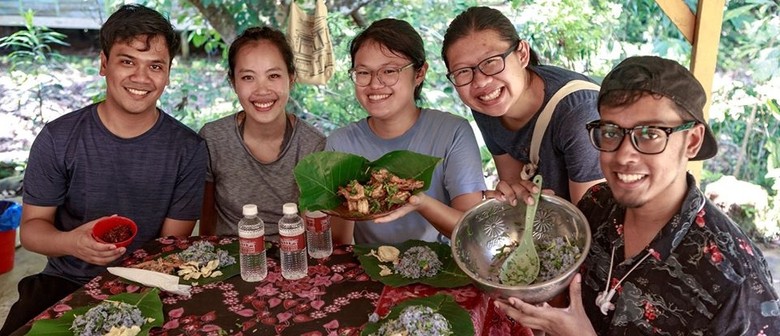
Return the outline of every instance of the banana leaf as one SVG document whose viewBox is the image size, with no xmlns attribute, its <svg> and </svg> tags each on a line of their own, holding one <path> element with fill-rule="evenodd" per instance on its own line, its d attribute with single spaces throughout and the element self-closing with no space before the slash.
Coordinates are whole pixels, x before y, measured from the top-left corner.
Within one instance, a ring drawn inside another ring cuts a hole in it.
<svg viewBox="0 0 780 336">
<path fill-rule="evenodd" d="M 222 275 L 211 277 L 185 280 L 180 275 L 179 284 L 191 285 L 192 286 L 201 285 L 223 281 L 232 277 L 240 274 L 239 247 L 239 241 L 235 241 L 224 245 L 215 244 L 216 249 L 226 250 L 230 256 L 235 258 L 236 262 L 230 265 L 217 268 L 216 270 L 222 272 Z M 182 251 L 177 250 L 166 252 L 161 254 L 158 258 L 163 258 L 180 252 Z M 119 277 L 121 281 L 128 283 L 136 284 L 144 287 L 144 285 L 131 280 Z M 266 249 L 268 249 L 271 243 L 266 243 Z M 170 274 L 178 276 L 175 271 Z"/>
<path fill-rule="evenodd" d="M 200 285 L 222 281 L 240 274 L 239 249 L 239 241 L 235 241 L 228 244 L 221 245 L 212 243 L 216 249 L 219 249 L 227 251 L 229 255 L 234 257 L 236 262 L 230 265 L 217 268 L 216 270 L 221 271 L 222 275 L 215 277 L 192 279 L 185 280 L 180 276 L 179 284 L 196 285 Z M 182 251 L 174 251 L 176 252 L 165 253 L 160 257 L 164 257 L 171 254 L 175 254 Z"/>
<path fill-rule="evenodd" d="M 141 310 L 142 314 L 145 318 L 153 318 L 154 321 L 144 323 L 138 335 L 143 336 L 149 335 L 150 329 L 154 327 L 161 327 L 164 322 L 164 315 L 158 289 L 154 288 L 143 293 L 122 293 L 110 297 L 106 300 L 123 302 L 137 306 Z M 34 322 L 31 329 L 26 335 L 31 336 L 39 335 L 54 336 L 71 336 L 75 334 L 69 329 L 73 323 L 76 315 L 83 315 L 91 308 L 98 304 L 91 306 L 77 308 L 67 312 L 57 319 L 48 319 L 38 320 Z"/>
<path fill-rule="evenodd" d="M 315 152 L 304 157 L 294 168 L 294 175 L 300 191 L 299 204 L 300 209 L 309 211 L 337 209 L 345 200 L 337 194 L 339 186 L 345 186 L 351 181 L 367 182 L 370 178 L 370 169 L 375 168 L 384 168 L 402 178 L 413 178 L 424 182 L 424 187 L 416 192 L 427 190 L 430 186 L 433 171 L 441 159 L 434 157 L 406 150 L 398 150 L 386 154 L 375 161 L 371 162 L 360 156 L 352 154 L 339 152 Z"/>
<path fill-rule="evenodd" d="M 466 310 L 458 305 L 450 295 L 444 294 L 438 294 L 427 297 L 421 298 L 408 299 L 399 303 L 391 309 L 388 315 L 378 322 L 368 322 L 360 335 L 366 336 L 378 332 L 380 326 L 390 320 L 397 319 L 400 314 L 406 307 L 413 306 L 426 306 L 432 308 L 435 312 L 440 314 L 447 319 L 451 327 L 453 335 L 475 335 L 473 323 L 469 314 Z"/>
<path fill-rule="evenodd" d="M 396 273 L 384 276 L 380 275 L 380 264 L 388 267 L 392 270 L 394 265 L 390 262 L 381 262 L 375 257 L 369 254 L 371 249 L 377 250 L 380 245 L 358 245 L 354 246 L 353 250 L 365 272 L 374 280 L 392 287 L 400 287 L 416 283 L 420 283 L 439 288 L 451 288 L 463 286 L 470 284 L 471 280 L 457 265 L 452 256 L 450 246 L 439 243 L 428 242 L 417 240 L 410 240 L 395 246 L 402 254 L 411 247 L 425 245 L 432 249 L 437 255 L 442 264 L 442 270 L 433 277 L 423 277 L 416 279 L 408 278 Z"/>
</svg>

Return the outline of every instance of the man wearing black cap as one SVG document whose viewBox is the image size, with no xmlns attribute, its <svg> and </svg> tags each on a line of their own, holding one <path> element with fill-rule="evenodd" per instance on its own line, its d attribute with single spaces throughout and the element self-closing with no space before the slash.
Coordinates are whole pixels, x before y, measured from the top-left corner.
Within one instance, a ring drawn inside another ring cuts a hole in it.
<svg viewBox="0 0 780 336">
<path fill-rule="evenodd" d="M 565 309 L 532 306 L 514 298 L 497 306 L 528 327 L 557 335 L 581 335 L 585 334 L 614 335 L 658 334 L 663 335 L 780 335 L 780 302 L 774 289 L 765 259 L 758 249 L 734 223 L 703 195 L 686 169 L 688 161 L 709 159 L 717 153 L 717 143 L 703 117 L 706 96 L 702 87 L 689 71 L 674 61 L 651 56 L 642 56 L 625 59 L 604 78 L 599 95 L 599 111 L 601 119 L 587 124 L 592 143 L 600 152 L 600 163 L 607 182 L 592 187 L 578 205 L 591 223 L 592 246 L 582 269 L 582 275 L 577 275 L 570 286 L 571 305 Z"/>
</svg>

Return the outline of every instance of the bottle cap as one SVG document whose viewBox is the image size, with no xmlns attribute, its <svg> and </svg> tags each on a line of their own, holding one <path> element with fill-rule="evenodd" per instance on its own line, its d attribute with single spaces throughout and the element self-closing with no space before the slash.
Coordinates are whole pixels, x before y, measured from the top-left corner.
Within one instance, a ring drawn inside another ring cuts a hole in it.
<svg viewBox="0 0 780 336">
<path fill-rule="evenodd" d="M 294 203 L 285 203 L 283 206 L 283 214 L 287 215 L 288 214 L 297 214 L 298 212 L 297 205 Z"/>
<path fill-rule="evenodd" d="M 246 216 L 253 216 L 257 215 L 258 212 L 257 207 L 255 204 L 247 204 L 243 206 L 242 211 L 243 215 Z"/>
</svg>

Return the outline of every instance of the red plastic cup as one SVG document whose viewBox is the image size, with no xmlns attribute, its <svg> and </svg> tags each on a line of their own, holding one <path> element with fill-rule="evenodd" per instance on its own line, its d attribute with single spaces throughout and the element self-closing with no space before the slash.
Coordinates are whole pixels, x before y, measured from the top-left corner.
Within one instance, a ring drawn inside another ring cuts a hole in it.
<svg viewBox="0 0 780 336">
<path fill-rule="evenodd" d="M 99 242 L 109 244 L 113 244 L 118 247 L 126 247 L 132 242 L 137 233 L 137 227 L 136 223 L 127 217 L 117 216 L 112 216 L 97 222 L 92 231 L 93 238 Z"/>
</svg>

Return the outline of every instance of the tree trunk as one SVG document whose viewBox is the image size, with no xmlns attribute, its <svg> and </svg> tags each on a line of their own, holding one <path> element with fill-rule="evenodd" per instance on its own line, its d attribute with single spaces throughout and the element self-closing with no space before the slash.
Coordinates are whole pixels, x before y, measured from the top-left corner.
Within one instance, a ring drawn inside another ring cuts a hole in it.
<svg viewBox="0 0 780 336">
<path fill-rule="evenodd" d="M 204 6 L 202 0 L 189 0 L 198 10 L 208 22 L 221 36 L 223 41 L 229 44 L 237 37 L 237 33 L 236 29 L 237 25 L 233 15 L 225 6 L 216 6 L 213 3 L 207 6 Z"/>
<path fill-rule="evenodd" d="M 747 147 L 754 123 L 756 118 L 757 106 L 753 106 L 748 120 L 746 126 L 745 133 L 743 137 L 741 146 L 738 155 L 734 170 L 734 175 L 739 179 L 742 175 L 740 171 L 742 167 L 743 161 L 747 152 Z"/>
<path fill-rule="evenodd" d="M 291 0 L 284 0 L 280 1 L 270 0 L 257 0 L 244 2 L 246 8 L 242 9 L 243 13 L 233 13 L 227 1 L 211 1 L 208 6 L 204 5 L 203 0 L 189 0 L 198 10 L 213 28 L 221 35 L 222 39 L 225 43 L 229 44 L 237 37 L 239 24 L 235 16 L 245 13 L 254 13 L 251 15 L 257 15 L 255 20 L 261 24 L 274 24 L 270 22 L 261 22 L 260 17 L 272 17 L 282 26 L 286 20 L 287 9 Z M 325 0 L 329 12 L 333 13 L 337 12 L 341 14 L 351 16 L 359 27 L 367 26 L 362 17 L 358 12 L 359 9 L 375 0 Z M 283 27 L 275 27 L 283 31 Z"/>
</svg>

